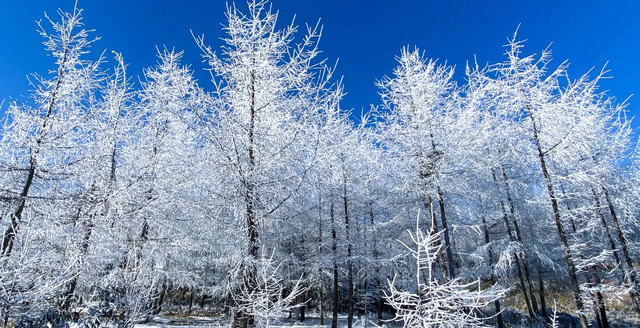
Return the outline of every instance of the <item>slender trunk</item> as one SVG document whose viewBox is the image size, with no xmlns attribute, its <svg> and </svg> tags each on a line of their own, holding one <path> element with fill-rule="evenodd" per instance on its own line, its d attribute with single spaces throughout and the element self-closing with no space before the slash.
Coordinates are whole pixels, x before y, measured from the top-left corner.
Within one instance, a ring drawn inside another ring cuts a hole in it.
<svg viewBox="0 0 640 328">
<path fill-rule="evenodd" d="M 333 201 L 331 201 L 330 210 L 330 214 L 332 234 L 332 241 L 333 263 L 333 305 L 332 328 L 337 328 L 339 298 L 338 270 L 337 259 L 337 235 L 336 230 L 334 208 Z"/>
<path fill-rule="evenodd" d="M 608 320 L 606 313 L 606 309 L 601 292 L 597 291 L 594 300 L 593 298 L 594 308 L 594 316 L 597 321 L 598 327 L 603 328 L 609 328 Z M 593 188 L 592 189 L 592 193 L 594 196 L 595 203 L 597 211 L 606 230 L 608 235 L 608 228 L 600 207 L 600 202 L 598 197 Z M 594 266 L 589 267 L 589 274 L 592 281 L 591 283 L 595 286 L 600 286 L 600 279 L 598 276 Z M 564 188 L 561 184 L 561 190 L 564 198 L 566 198 L 566 193 Z M 573 220 L 571 220 L 572 224 L 573 233 L 576 233 L 576 227 L 573 223 Z M 572 209 L 568 202 L 566 204 L 567 210 L 571 211 Z M 614 241 L 610 240 L 611 244 Z M 583 255 L 580 257 L 584 259 Z M 617 253 L 616 256 L 617 259 Z"/>
<path fill-rule="evenodd" d="M 602 189 L 605 196 L 612 219 L 616 230 L 617 236 L 621 245 L 622 251 L 628 271 L 628 277 L 633 287 L 631 294 L 635 307 L 637 313 L 640 314 L 640 301 L 637 278 L 635 269 L 632 262 L 628 248 L 627 240 L 623 232 L 614 207 L 607 189 L 603 184 Z"/>
<path fill-rule="evenodd" d="M 596 325 L 597 323 L 598 328 L 603 328 L 603 324 L 599 313 L 597 304 L 594 298 L 593 303 L 593 309 L 594 313 L 593 313 L 596 320 Z"/>
<path fill-rule="evenodd" d="M 167 287 L 166 280 L 164 280 L 161 289 L 162 287 L 160 294 L 158 298 L 157 304 L 153 312 L 156 314 L 160 313 L 162 311 L 162 307 L 164 303 L 164 299 L 165 299 L 168 286 Z"/>
<path fill-rule="evenodd" d="M 347 245 L 348 286 L 348 294 L 347 307 L 348 314 L 347 327 L 352 328 L 353 314 L 353 295 L 354 291 L 353 276 L 352 253 L 352 247 L 350 237 L 350 224 L 348 206 L 347 189 L 346 180 L 346 176 L 343 181 L 343 202 L 345 222 L 345 229 Z"/>
<path fill-rule="evenodd" d="M 139 273 L 141 269 L 143 258 L 143 249 L 144 243 L 148 240 L 149 226 L 147 218 L 145 217 L 143 221 L 143 224 L 141 230 L 140 236 L 139 236 L 136 254 L 136 269 Z"/>
<path fill-rule="evenodd" d="M 500 300 L 496 299 L 494 302 L 497 322 L 498 328 L 503 328 L 505 327 L 503 319 L 501 313 L 501 309 Z M 488 246 L 488 260 L 491 272 L 490 277 L 490 281 L 493 285 L 497 282 L 493 273 L 493 254 L 490 246 Z M 485 245 L 490 245 L 490 238 L 485 216 L 482 214 L 482 221 L 484 232 L 485 241 Z"/>
<path fill-rule="evenodd" d="M 565 185 L 561 182 L 559 183 L 560 189 L 561 191 L 564 198 L 564 199 L 568 199 L 564 186 Z M 572 232 L 573 230 L 574 234 L 577 230 L 575 223 L 572 216 L 569 216 L 569 220 L 572 228 Z M 568 201 L 565 201 L 566 206 L 569 212 L 570 210 L 571 212 L 571 208 Z"/>
<path fill-rule="evenodd" d="M 319 321 L 319 325 L 322 326 L 324 325 L 324 313 L 323 302 L 324 296 L 322 283 L 320 283 L 319 289 L 319 293 L 318 297 L 319 297 L 318 305 L 318 309 L 320 318 Z"/>
<path fill-rule="evenodd" d="M 67 288 L 64 294 L 63 301 L 61 307 L 62 309 L 67 310 L 71 303 L 71 298 L 75 292 L 80 272 L 84 266 L 88 252 L 91 237 L 94 227 L 94 214 L 91 214 L 88 221 L 86 222 L 85 233 L 82 241 L 80 247 L 80 257 L 78 265 L 79 271 L 71 280 L 67 285 Z"/>
<path fill-rule="evenodd" d="M 323 271 L 321 263 L 318 267 L 318 279 L 319 283 L 318 292 L 318 309 L 320 318 L 319 319 L 319 324 L 320 326 L 324 325 L 324 301 L 323 278 Z M 323 237 L 322 233 L 323 229 L 322 224 L 322 195 L 319 191 L 318 212 L 318 216 L 319 248 L 319 258 L 322 259 L 323 247 Z"/>
<path fill-rule="evenodd" d="M 541 314 L 544 319 L 547 320 L 549 316 L 548 317 L 546 302 L 545 298 L 544 283 L 542 276 L 542 274 L 541 269 L 538 269 L 539 290 L 539 294 L 541 306 Z"/>
<path fill-rule="evenodd" d="M 513 255 L 516 266 L 517 271 L 521 289 L 523 296 L 530 318 L 534 318 L 535 314 L 531 304 L 529 295 L 522 268 L 520 261 L 520 256 L 515 252 Z M 510 223 L 509 223 L 506 211 L 504 207 L 504 204 L 501 200 L 501 204 L 503 212 L 503 219 L 505 223 L 511 242 L 515 242 L 515 239 L 512 233 Z"/>
<path fill-rule="evenodd" d="M 255 208 L 254 179 L 253 175 L 255 167 L 255 140 L 256 106 L 255 99 L 256 95 L 255 84 L 255 72 L 251 71 L 250 96 L 250 123 L 248 133 L 248 147 L 249 169 L 249 174 L 247 178 L 245 199 L 246 205 L 246 216 L 249 241 L 249 254 L 253 259 L 257 259 L 258 243 L 258 235 Z"/>
<path fill-rule="evenodd" d="M 192 311 L 194 295 L 194 291 L 192 287 L 190 291 L 189 305 L 187 313 L 188 316 L 190 316 Z"/>
<path fill-rule="evenodd" d="M 529 263 L 526 254 L 525 250 L 524 243 L 520 230 L 518 222 L 515 215 L 515 209 L 513 201 L 511 194 L 509 182 L 505 169 L 501 167 L 502 174 L 506 190 L 507 200 L 511 217 L 518 242 L 522 245 L 523 249 L 520 255 L 522 262 L 524 270 L 525 278 L 528 286 L 530 298 L 532 309 L 534 313 L 539 313 L 537 302 L 535 297 L 534 288 L 531 277 L 529 267 Z"/>
<path fill-rule="evenodd" d="M 441 247 L 439 247 L 441 244 L 440 238 L 437 238 L 435 246 L 440 248 L 437 255 L 437 261 L 441 267 L 442 273 L 443 281 L 447 282 L 449 280 L 447 267 Z M 432 212 L 432 208 L 433 206 L 431 196 L 427 195 L 425 199 L 425 207 L 427 211 Z M 439 231 L 438 225 L 435 219 L 431 222 L 431 229 L 433 234 L 437 234 Z"/>
<path fill-rule="evenodd" d="M 608 322 L 604 300 L 602 293 L 599 290 L 597 293 L 596 291 L 597 302 L 602 323 L 603 327 L 604 328 L 609 328 L 610 326 Z"/>
<path fill-rule="evenodd" d="M 600 200 L 597 194 L 592 187 L 592 192 L 595 200 L 598 216 L 599 216 L 606 236 L 610 247 L 613 252 L 614 257 L 617 266 L 621 267 L 621 262 L 619 256 L 614 240 L 612 236 L 601 207 Z M 638 296 L 637 287 L 631 291 L 630 295 L 633 301 L 636 312 L 640 314 L 640 300 Z M 625 271 L 626 270 L 622 270 L 622 278 L 625 282 L 627 275 Z M 604 303 L 602 303 L 601 311 L 605 311 Z M 610 206 L 610 211 L 613 211 L 614 214 L 616 210 L 612 210 Z M 600 292 L 599 298 L 603 297 Z M 604 317 L 606 321 L 606 312 Z"/>
<path fill-rule="evenodd" d="M 22 214 L 26 205 L 26 201 L 36 172 L 37 162 L 37 156 L 40 151 L 40 147 L 48 127 L 49 119 L 53 113 L 53 109 L 58 98 L 58 94 L 65 71 L 65 67 L 67 60 L 68 48 L 65 47 L 62 59 L 58 69 L 58 77 L 54 89 L 52 90 L 51 99 L 47 107 L 47 111 L 45 115 L 41 128 L 36 139 L 36 145 L 30 149 L 30 164 L 27 174 L 27 178 L 23 186 L 18 203 L 11 216 L 11 222 L 5 231 L 3 236 L 2 247 L 0 250 L 0 257 L 9 257 L 12 251 L 14 240 L 22 220 Z"/>
<path fill-rule="evenodd" d="M 305 306 L 306 297 L 306 283 L 304 280 L 300 282 L 302 290 L 305 290 L 305 291 L 298 296 L 296 300 L 297 304 L 302 304 L 298 308 L 297 319 L 301 322 L 305 322 L 305 312 L 306 304 Z M 302 276 L 301 280 L 306 279 L 307 275 L 306 269 L 306 265 L 308 261 L 306 257 L 305 242 L 304 233 L 301 233 L 300 246 L 302 250 L 302 254 L 300 258 L 302 265 Z"/>
<path fill-rule="evenodd" d="M 522 258 L 524 271 L 526 280 L 528 285 L 530 298 L 531 298 L 532 310 L 533 308 L 534 313 L 539 313 L 537 302 L 534 291 L 534 286 L 531 279 L 529 267 L 527 257 L 523 254 L 522 253 Z"/>
<path fill-rule="evenodd" d="M 568 239 L 563 227 L 557 200 L 549 172 L 546 165 L 545 155 L 541 147 L 538 135 L 538 130 L 531 112 L 527 104 L 527 112 L 532 124 L 533 135 L 537 150 L 543 176 L 546 183 L 556 225 L 561 242 L 568 268 L 569 275 L 576 305 L 576 307 L 579 313 L 580 323 L 582 328 L 588 328 L 588 323 L 583 311 L 584 305 L 580 294 L 580 290 L 575 266 L 569 246 Z"/>
<path fill-rule="evenodd" d="M 245 218 L 247 227 L 248 247 L 248 254 L 252 261 L 245 270 L 243 280 L 245 290 L 252 290 L 255 285 L 255 277 L 256 273 L 254 264 L 258 257 L 258 233 L 255 203 L 256 198 L 254 181 L 255 159 L 255 135 L 256 113 L 256 90 L 255 71 L 250 71 L 249 100 L 249 117 L 250 121 L 247 133 L 248 142 L 247 151 L 249 166 L 243 182 L 245 189 L 244 199 L 245 203 Z M 247 327 L 251 318 L 247 314 L 237 310 L 234 314 L 234 326 Z M 252 57 L 253 64 L 255 67 L 255 57 Z"/>
<path fill-rule="evenodd" d="M 378 242 L 377 237 L 377 231 L 375 227 L 373 208 L 373 201 L 369 200 L 369 215 L 370 223 L 372 228 L 373 236 L 372 235 L 373 243 L 373 248 L 374 266 L 376 289 L 376 310 L 377 322 L 378 326 L 382 326 L 382 304 L 383 306 L 382 292 L 380 276 L 380 267 L 378 250 L 377 245 Z"/>
<path fill-rule="evenodd" d="M 534 313 L 531 304 L 530 300 L 521 265 L 520 258 L 517 253 L 514 253 L 513 256 L 517 271 L 521 289 L 524 299 L 530 318 L 534 318 Z M 510 242 L 514 242 L 517 240 L 512 231 L 507 212 L 503 201 L 500 200 L 501 207 L 503 220 L 505 225 Z M 497 179 L 495 174 L 495 170 L 492 169 L 493 180 L 497 183 Z"/>
<path fill-rule="evenodd" d="M 12 251 L 14 240 L 22 220 L 22 214 L 26 204 L 26 200 L 35 175 L 36 168 L 35 155 L 31 155 L 31 161 L 26 182 L 20 195 L 20 199 L 16 208 L 11 215 L 9 226 L 5 230 L 2 243 L 2 247 L 0 251 L 0 257 L 9 257 Z"/>
<path fill-rule="evenodd" d="M 448 278 L 453 279 L 456 275 L 455 264 L 453 256 L 450 236 L 450 232 L 448 228 L 448 224 L 446 218 L 443 193 L 439 185 L 437 190 L 441 221 L 443 226 L 446 255 L 447 255 Z M 434 158 L 442 154 L 442 153 L 437 150 L 433 133 L 430 133 L 430 137 L 433 154 Z"/>
<path fill-rule="evenodd" d="M 444 199 L 443 194 L 440 187 L 438 187 L 438 199 L 440 211 L 440 215 L 443 227 L 444 234 L 445 246 L 447 258 L 449 271 L 449 277 L 452 279 L 456 277 L 456 266 L 453 255 L 451 242 L 450 241 L 450 233 L 445 213 Z"/>
<path fill-rule="evenodd" d="M 617 266 L 620 266 L 621 264 L 616 246 L 607 223 L 603 212 L 601 206 L 600 199 L 597 194 L 593 188 L 591 188 L 592 193 L 594 197 L 597 213 L 601 221 L 606 236 L 610 247 L 613 252 L 614 257 Z M 623 269 L 623 281 L 625 274 Z"/>
<path fill-rule="evenodd" d="M 610 328 L 607 316 L 605 304 L 604 299 L 602 294 L 599 290 L 595 292 L 596 296 L 595 302 L 596 306 L 596 311 L 599 315 L 601 322 L 603 328 Z M 595 271 L 595 268 L 592 267 L 590 271 L 592 276 L 593 282 L 595 286 L 599 286 L 601 282 L 599 277 Z"/>
</svg>

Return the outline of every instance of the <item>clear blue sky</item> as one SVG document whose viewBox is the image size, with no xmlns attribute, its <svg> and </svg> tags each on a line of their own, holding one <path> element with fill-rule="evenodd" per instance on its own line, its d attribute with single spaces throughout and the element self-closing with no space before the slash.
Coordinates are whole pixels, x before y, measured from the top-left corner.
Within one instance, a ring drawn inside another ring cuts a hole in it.
<svg viewBox="0 0 640 328">
<path fill-rule="evenodd" d="M 570 74 L 577 77 L 592 67 L 600 68 L 608 61 L 613 79 L 604 81 L 601 86 L 621 100 L 632 94 L 630 110 L 632 115 L 640 114 L 640 1 L 512 1 L 470 0 L 466 1 L 372 0 L 332 0 L 316 1 L 294 0 L 273 0 L 274 8 L 280 11 L 280 24 L 285 25 L 297 13 L 296 22 L 303 27 L 306 22 L 313 24 L 320 18 L 325 28 L 320 48 L 331 62 L 339 58 L 338 74 L 343 75 L 347 95 L 343 102 L 343 108 L 353 108 L 356 113 L 380 102 L 374 82 L 385 75 L 391 74 L 401 47 L 407 45 L 421 47 L 428 56 L 457 66 L 456 79 L 462 79 L 466 61 L 472 61 L 475 55 L 480 63 L 502 61 L 505 41 L 521 23 L 520 37 L 528 40 L 524 51 L 538 53 L 551 42 L 556 65 L 568 58 L 571 63 Z M 84 8 L 85 26 L 97 30 L 94 35 L 103 37 L 94 47 L 96 53 L 104 49 L 122 52 L 130 67 L 129 75 L 141 75 L 141 69 L 156 63 L 156 46 L 166 46 L 185 51 L 185 63 L 190 64 L 203 87 L 209 87 L 208 74 L 203 73 L 200 53 L 190 34 L 190 28 L 197 34 L 204 34 L 213 47 L 220 46 L 221 26 L 224 22 L 225 0 L 198 1 L 194 0 L 169 1 L 165 0 L 79 0 L 79 7 Z M 54 18 L 57 7 L 72 11 L 74 0 L 4 0 L 0 7 L 0 99 L 18 99 L 29 90 L 25 75 L 31 72 L 45 73 L 50 68 L 53 60 L 45 55 L 34 21 L 43 18 L 44 10 Z M 243 9 L 245 3 L 238 0 L 238 5 Z"/>
</svg>

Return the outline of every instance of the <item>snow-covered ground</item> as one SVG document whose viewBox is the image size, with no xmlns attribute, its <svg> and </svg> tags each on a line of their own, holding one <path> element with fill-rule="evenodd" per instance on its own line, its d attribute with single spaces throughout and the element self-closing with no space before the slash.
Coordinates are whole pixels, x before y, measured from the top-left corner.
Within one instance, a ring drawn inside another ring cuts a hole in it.
<svg viewBox="0 0 640 328">
<path fill-rule="evenodd" d="M 151 319 L 148 323 L 142 324 L 136 324 L 134 328 L 171 328 L 175 327 L 184 328 L 223 327 L 230 327 L 231 318 L 214 316 L 215 317 L 195 316 L 179 317 L 157 316 Z M 308 316 L 304 322 L 300 322 L 294 318 L 289 318 L 283 317 L 273 321 L 270 326 L 273 328 L 299 328 L 322 327 L 331 327 L 331 317 L 325 317 L 324 325 L 320 325 L 320 321 L 317 315 L 312 314 Z M 625 328 L 640 327 L 640 319 L 622 311 L 610 311 L 609 317 L 611 324 L 610 328 Z M 378 327 L 373 319 L 362 316 L 354 318 L 353 328 L 371 328 Z M 560 323 L 559 327 L 571 327 L 571 317 L 565 314 Z M 347 327 L 347 318 L 345 314 L 338 317 L 338 327 L 341 328 Z M 395 322 L 385 322 L 384 327 L 397 328 L 402 327 L 401 323 Z M 509 327 L 539 327 L 524 324 L 520 325 L 512 323 Z M 591 327 L 597 327 L 596 322 L 592 322 Z"/>
<path fill-rule="evenodd" d="M 199 316 L 175 317 L 155 316 L 149 322 L 144 324 L 137 324 L 135 328 L 156 328 L 160 327 L 165 328 L 173 327 L 188 328 L 211 327 L 228 327 L 230 323 L 230 318 L 224 317 L 205 317 Z M 331 318 L 325 316 L 324 325 L 320 325 L 320 318 L 316 315 L 311 315 L 306 318 L 304 322 L 300 322 L 294 318 L 290 318 L 283 317 L 273 321 L 269 327 L 276 328 L 316 327 L 331 327 Z M 354 317 L 353 328 L 369 328 L 378 327 L 372 318 L 360 317 Z M 347 315 L 341 315 L 338 319 L 338 327 L 347 327 Z M 386 327 L 402 327 L 398 323 L 388 322 L 383 325 Z"/>
</svg>

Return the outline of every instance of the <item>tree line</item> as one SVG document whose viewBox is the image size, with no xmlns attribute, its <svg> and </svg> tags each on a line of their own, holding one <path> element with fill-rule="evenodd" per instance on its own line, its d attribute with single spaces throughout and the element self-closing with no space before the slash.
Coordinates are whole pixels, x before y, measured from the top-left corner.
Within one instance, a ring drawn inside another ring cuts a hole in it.
<svg viewBox="0 0 640 328">
<path fill-rule="evenodd" d="M 640 300 L 636 268 L 638 260 L 639 163 L 626 101 L 620 103 L 597 88 L 606 70 L 569 79 L 567 62 L 551 67 L 551 51 L 526 56 L 515 34 L 509 40 L 503 62 L 484 66 L 466 65 L 464 84 L 453 79 L 454 67 L 427 58 L 419 49 L 402 49 L 394 73 L 377 81 L 381 100 L 355 123 L 350 112 L 339 105 L 345 89 L 318 49 L 321 26 L 311 26 L 301 33 L 295 25 L 276 28 L 278 16 L 265 1 L 249 1 L 246 8 L 228 7 L 223 45 L 214 49 L 203 36 L 195 36 L 213 80 L 198 83 L 179 52 L 161 48 L 157 65 L 144 70 L 138 84 L 131 78 L 121 53 L 89 59 L 88 49 L 96 41 L 82 23 L 81 9 L 63 13 L 39 31 L 56 66 L 47 74 L 31 76 L 31 99 L 8 104 L 0 142 L 0 196 L 2 236 L 0 255 L 0 309 L 5 327 L 11 318 L 32 318 L 44 310 L 68 313 L 81 304 L 91 304 L 93 313 L 120 313 L 124 327 L 161 310 L 177 291 L 190 294 L 189 313 L 195 299 L 233 315 L 235 325 L 247 327 L 255 316 L 268 319 L 276 310 L 295 303 L 298 320 L 305 320 L 305 310 L 317 311 L 322 325 L 330 315 L 333 328 L 342 312 L 351 328 L 356 313 L 371 313 L 381 325 L 387 305 L 401 304 L 393 312 L 406 322 L 407 292 L 422 300 L 437 299 L 426 291 L 438 289 L 443 296 L 470 290 L 503 290 L 444 310 L 427 308 L 425 313 L 463 311 L 474 304 L 495 316 L 491 321 L 503 328 L 501 305 L 507 295 L 522 297 L 525 314 L 533 320 L 548 318 L 550 282 L 572 295 L 574 310 L 584 328 L 592 318 L 601 327 L 608 327 L 607 306 L 626 299 L 632 310 L 640 314 Z"/>
</svg>

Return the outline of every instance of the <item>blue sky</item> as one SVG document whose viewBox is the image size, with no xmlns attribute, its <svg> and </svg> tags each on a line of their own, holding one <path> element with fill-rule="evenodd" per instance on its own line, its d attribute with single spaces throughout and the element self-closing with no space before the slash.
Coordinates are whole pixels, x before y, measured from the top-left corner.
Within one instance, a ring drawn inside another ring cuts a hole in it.
<svg viewBox="0 0 640 328">
<path fill-rule="evenodd" d="M 331 63 L 339 58 L 337 74 L 343 76 L 347 94 L 342 104 L 343 108 L 359 111 L 379 102 L 374 81 L 392 73 L 396 57 L 403 46 L 418 46 L 429 56 L 457 66 L 456 79 L 463 79 L 464 64 L 476 57 L 480 63 L 502 61 L 505 41 L 521 23 L 519 37 L 527 40 L 525 53 L 537 53 L 551 43 L 556 65 L 567 59 L 571 62 L 569 73 L 576 78 L 594 66 L 598 70 L 607 62 L 613 78 L 602 82 L 602 89 L 622 100 L 632 94 L 629 110 L 634 116 L 640 113 L 640 33 L 640 1 L 473 1 L 361 0 L 339 1 L 273 0 L 274 9 L 280 10 L 280 22 L 284 27 L 297 13 L 296 22 L 303 27 L 305 23 L 314 24 L 319 18 L 325 27 L 320 48 Z M 79 0 L 79 7 L 84 8 L 85 27 L 97 30 L 94 35 L 102 38 L 94 47 L 95 53 L 106 49 L 121 52 L 130 65 L 129 76 L 141 75 L 142 68 L 156 64 L 156 46 L 174 47 L 185 52 L 184 62 L 190 64 L 202 86 L 209 87 L 208 73 L 204 73 L 200 53 L 188 30 L 205 35 L 210 45 L 217 48 L 220 44 L 226 2 L 222 0 L 199 1 L 195 0 L 168 1 L 164 0 Z M 43 73 L 52 68 L 52 59 L 45 54 L 34 21 L 43 18 L 44 10 L 54 18 L 57 7 L 72 11 L 74 0 L 22 0 L 4 2 L 0 7 L 0 99 L 17 99 L 28 93 L 27 74 L 33 72 Z M 240 8 L 244 7 L 244 1 L 237 1 Z"/>
</svg>

